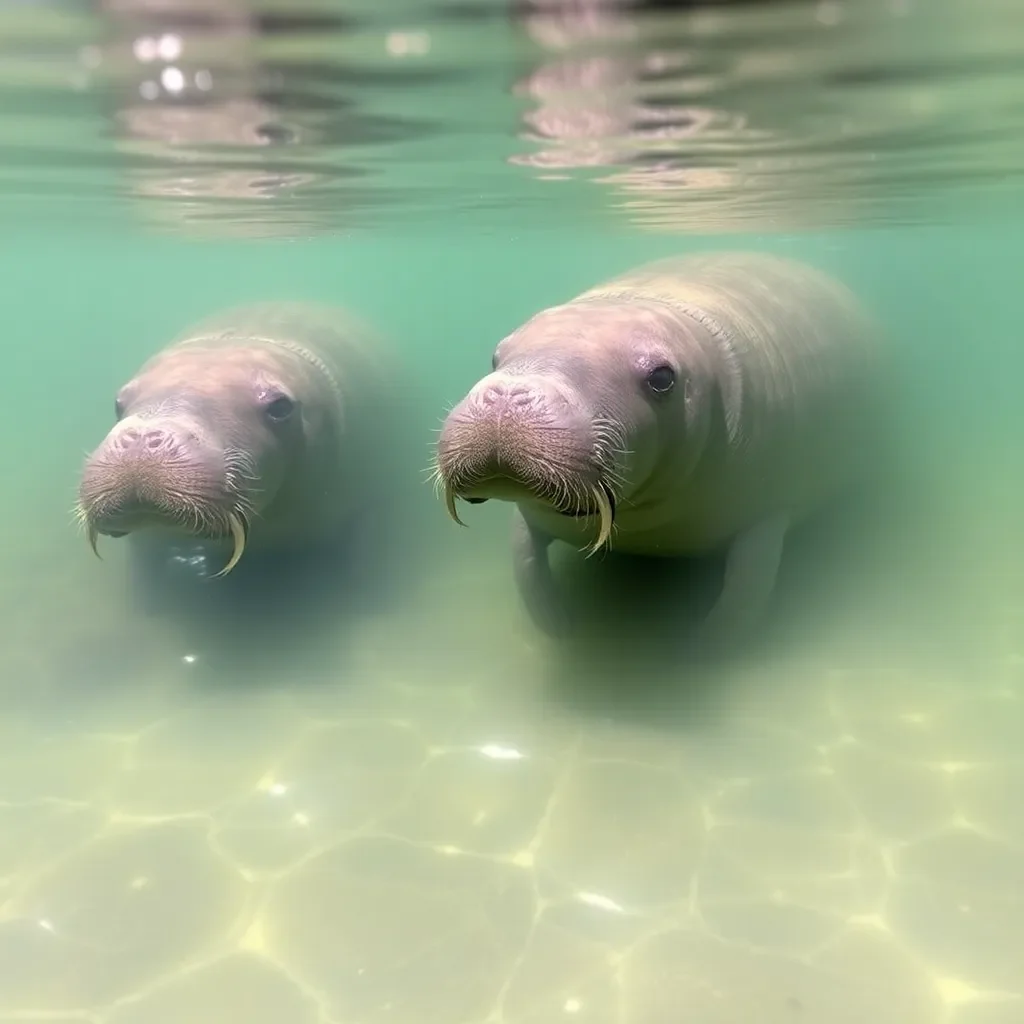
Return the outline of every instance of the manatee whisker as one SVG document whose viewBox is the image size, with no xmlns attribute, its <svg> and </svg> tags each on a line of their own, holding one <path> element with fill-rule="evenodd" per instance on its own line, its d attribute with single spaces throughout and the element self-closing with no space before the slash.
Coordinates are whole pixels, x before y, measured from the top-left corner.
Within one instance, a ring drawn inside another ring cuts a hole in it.
<svg viewBox="0 0 1024 1024">
<path fill-rule="evenodd" d="M 440 499 L 444 485 L 444 475 L 441 469 L 439 462 L 435 459 L 432 465 L 427 467 L 423 472 L 427 474 L 427 484 L 431 487 L 435 499 Z"/>
<path fill-rule="evenodd" d="M 455 407 L 455 403 L 449 403 L 445 408 L 444 413 L 439 417 L 438 426 L 429 429 L 433 434 L 440 435 L 444 430 L 447 419 L 449 415 Z M 428 446 L 432 448 L 436 447 L 436 440 L 427 441 Z"/>
<path fill-rule="evenodd" d="M 258 485 L 261 478 L 252 454 L 232 447 L 225 454 L 225 481 L 228 491 L 233 494 L 249 494 L 254 498 L 259 491 Z"/>
<path fill-rule="evenodd" d="M 79 529 L 84 529 L 87 524 L 88 518 L 87 514 L 80 500 L 76 500 L 68 511 L 74 525 Z"/>
<path fill-rule="evenodd" d="M 75 502 L 71 510 L 71 514 L 76 528 L 79 532 L 85 532 L 90 548 L 98 559 L 103 560 L 98 549 L 98 533 L 81 501 Z"/>
<path fill-rule="evenodd" d="M 623 493 L 627 490 L 625 475 L 616 468 L 608 468 L 602 474 L 602 479 L 614 493 Z"/>
</svg>

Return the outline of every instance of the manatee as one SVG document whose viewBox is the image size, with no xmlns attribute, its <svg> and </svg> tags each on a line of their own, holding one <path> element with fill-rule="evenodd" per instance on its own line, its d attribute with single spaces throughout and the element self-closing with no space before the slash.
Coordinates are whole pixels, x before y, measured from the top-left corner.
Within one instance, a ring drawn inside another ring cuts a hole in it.
<svg viewBox="0 0 1024 1024">
<path fill-rule="evenodd" d="M 396 429 L 401 391 L 394 386 L 395 366 L 378 336 L 346 310 L 309 303 L 263 302 L 226 310 L 192 326 L 147 361 L 116 395 L 114 425 L 87 459 L 81 478 L 77 514 L 95 551 L 99 537 L 131 537 L 134 563 L 150 592 L 174 573 L 218 579 L 252 563 L 274 566 L 274 573 L 298 559 L 316 562 L 345 542 L 356 524 L 377 518 L 393 496 L 401 429 Z"/>
<path fill-rule="evenodd" d="M 792 259 L 755 252 L 718 252 L 663 259 L 639 267 L 535 315 L 497 344 L 491 369 L 447 415 L 436 447 L 436 478 L 452 517 L 461 523 L 456 502 L 480 503 L 492 499 L 513 503 L 513 575 L 527 610 L 538 628 L 556 637 L 573 632 L 574 619 L 549 563 L 549 546 L 558 539 L 592 554 L 607 549 L 638 557 L 673 558 L 725 555 L 721 592 L 696 635 L 712 643 L 739 637 L 761 620 L 771 601 L 788 531 L 862 480 L 875 458 L 881 351 L 877 326 L 849 289 L 826 273 Z"/>
</svg>

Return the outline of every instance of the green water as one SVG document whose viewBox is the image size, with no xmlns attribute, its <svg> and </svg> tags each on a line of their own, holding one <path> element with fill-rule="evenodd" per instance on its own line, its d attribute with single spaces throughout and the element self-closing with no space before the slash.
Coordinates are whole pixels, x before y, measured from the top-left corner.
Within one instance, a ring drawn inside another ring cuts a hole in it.
<svg viewBox="0 0 1024 1024">
<path fill-rule="evenodd" d="M 333 301 L 358 309 L 394 338 L 424 410 L 423 465 L 443 410 L 487 369 L 493 343 L 532 311 L 642 258 L 712 244 L 715 240 L 439 231 L 288 243 L 188 243 L 137 237 L 26 234 L 8 239 L 6 461 L 0 804 L 0 1020 L 208 1021 L 673 1021 L 684 1004 L 698 1021 L 1019 1021 L 1022 875 L 1022 590 L 1016 273 L 1020 230 L 912 231 L 727 240 L 802 256 L 845 276 L 878 311 L 916 376 L 906 408 L 924 490 L 898 502 L 905 515 L 880 546 L 808 596 L 797 584 L 768 644 L 707 682 L 680 666 L 650 663 L 641 647 L 603 673 L 572 666 L 526 622 L 511 587 L 502 508 L 468 509 L 469 531 L 451 525 L 427 485 L 414 508 L 425 557 L 409 564 L 398 605 L 288 653 L 288 666 L 224 682 L 174 623 L 144 617 L 125 602 L 123 543 L 106 540 L 97 563 L 69 517 L 82 456 L 109 427 L 113 392 L 143 358 L 193 319 L 229 303 L 274 296 Z"/>
<path fill-rule="evenodd" d="M 125 3 L 14 3 L 0 11 L 0 267 L 4 298 L 3 537 L 0 553 L 0 1024 L 974 1024 L 1024 1022 L 1024 418 L 1022 120 L 1023 21 L 1012 1 L 753 5 L 642 13 L 613 5 L 501 4 L 203 4 L 213 28 L 178 0 L 152 15 Z M 757 640 L 718 664 L 697 666 L 666 646 L 684 597 L 672 580 L 568 561 L 566 581 L 596 623 L 582 646 L 552 644 L 526 618 L 511 582 L 507 505 L 462 506 L 467 531 L 449 521 L 426 476 L 442 417 L 489 368 L 494 344 L 533 313 L 648 258 L 721 247 L 762 249 L 804 259 L 842 278 L 875 314 L 889 343 L 900 471 L 851 516 L 853 531 L 827 531 L 788 552 L 775 605 Z M 177 617 L 145 615 L 131 597 L 125 541 L 102 539 L 97 561 L 71 515 L 83 459 L 113 424 L 115 392 L 151 354 L 196 320 L 235 304 L 276 298 L 331 302 L 357 311 L 391 341 L 416 445 L 400 519 L 410 534 L 389 599 L 273 645 L 274 658 L 224 659 L 223 648 L 259 650 L 243 622 L 213 617 L 202 635 Z M 182 66 L 181 80 L 218 103 L 184 107 L 164 72 Z"/>
</svg>

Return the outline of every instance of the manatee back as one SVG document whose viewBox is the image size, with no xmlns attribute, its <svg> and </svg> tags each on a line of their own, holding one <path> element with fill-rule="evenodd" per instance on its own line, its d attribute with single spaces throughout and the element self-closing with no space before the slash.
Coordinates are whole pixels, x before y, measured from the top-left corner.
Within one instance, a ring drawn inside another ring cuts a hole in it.
<svg viewBox="0 0 1024 1024">
<path fill-rule="evenodd" d="M 317 365 L 348 407 L 357 409 L 366 402 L 385 397 L 385 366 L 395 366 L 394 354 L 385 340 L 364 321 L 346 309 L 316 303 L 267 301 L 235 307 L 220 311 L 191 325 L 174 339 L 172 345 L 234 346 L 240 344 L 263 344 L 295 353 Z"/>
<path fill-rule="evenodd" d="M 792 259 L 754 252 L 720 252 L 654 261 L 599 285 L 579 298 L 620 296 L 624 300 L 640 298 L 662 302 L 687 320 L 705 328 L 698 333 L 709 342 L 720 386 L 722 418 L 693 481 L 724 523 L 736 517 L 736 524 L 779 507 L 799 515 L 844 485 L 871 462 L 874 427 L 879 405 L 882 352 L 878 327 L 850 290 L 824 272 Z"/>
<path fill-rule="evenodd" d="M 716 353 L 723 371 L 730 416 L 735 416 L 744 398 L 743 387 L 771 402 L 788 402 L 807 407 L 819 395 L 839 390 L 846 392 L 860 381 L 869 382 L 876 372 L 880 355 L 878 330 L 850 289 L 822 271 L 789 258 L 750 252 L 724 252 L 658 260 L 630 271 L 588 291 L 579 298 L 618 296 L 662 301 L 704 325 L 716 341 Z"/>
</svg>

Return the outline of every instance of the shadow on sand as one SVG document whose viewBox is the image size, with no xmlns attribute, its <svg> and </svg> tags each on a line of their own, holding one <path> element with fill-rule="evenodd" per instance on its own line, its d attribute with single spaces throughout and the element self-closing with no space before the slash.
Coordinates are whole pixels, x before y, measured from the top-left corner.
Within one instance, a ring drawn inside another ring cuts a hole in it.
<svg viewBox="0 0 1024 1024">
<path fill-rule="evenodd" d="M 135 614 L 167 618 L 179 640 L 195 659 L 192 677 L 196 685 L 209 689 L 275 687 L 285 685 L 336 684 L 346 678 L 347 639 L 362 617 L 388 613 L 402 597 L 404 574 L 410 563 L 407 550 L 395 539 L 400 535 L 377 510 L 330 545 L 322 545 L 298 555 L 245 555 L 228 576 L 211 579 L 200 549 L 152 550 L 140 545 L 131 560 L 130 585 Z"/>
<path fill-rule="evenodd" d="M 928 564 L 935 567 L 934 548 L 919 540 L 914 551 L 915 515 L 870 499 L 830 511 L 790 533 L 770 612 L 757 627 L 730 647 L 711 654 L 698 653 L 690 638 L 719 593 L 725 556 L 694 560 L 643 559 L 613 556 L 585 561 L 571 554 L 555 568 L 584 625 L 578 638 L 549 645 L 548 693 L 553 702 L 581 715 L 632 720 L 647 726 L 686 729 L 728 712 L 735 681 L 750 677 L 750 669 L 813 649 L 839 665 L 860 664 L 898 648 L 927 656 L 940 667 L 956 632 L 956 600 L 949 601 L 947 626 L 939 625 L 934 604 L 920 600 Z"/>
</svg>

